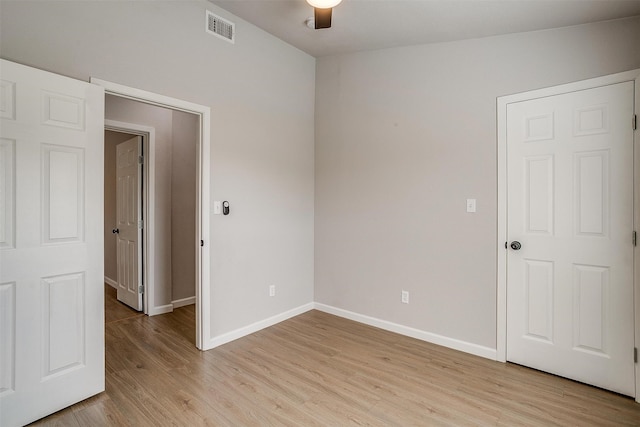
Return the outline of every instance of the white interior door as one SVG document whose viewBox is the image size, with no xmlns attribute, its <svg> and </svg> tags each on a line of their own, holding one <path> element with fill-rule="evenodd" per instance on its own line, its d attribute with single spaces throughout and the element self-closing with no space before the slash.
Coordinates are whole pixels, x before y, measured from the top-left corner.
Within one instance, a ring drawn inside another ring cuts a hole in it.
<svg viewBox="0 0 640 427">
<path fill-rule="evenodd" d="M 632 396 L 635 392 L 634 362 L 633 259 L 633 136 L 634 82 L 627 82 L 509 104 L 507 108 L 508 237 L 510 245 L 507 261 L 507 360 Z"/>
<path fill-rule="evenodd" d="M 140 161 L 142 143 L 141 137 L 137 136 L 116 146 L 116 216 L 117 222 L 115 232 L 117 236 L 117 299 L 122 302 L 139 311 L 143 310 L 142 291 L 141 251 L 142 237 L 141 187 L 142 183 L 141 174 L 142 163 Z"/>
<path fill-rule="evenodd" d="M 0 341 L 0 425 L 7 427 L 26 424 L 100 392 L 104 390 L 103 211 L 103 146 L 104 90 L 97 86 L 6 61 L 0 60 L 0 114 L 1 120 L 0 145 Z"/>
</svg>

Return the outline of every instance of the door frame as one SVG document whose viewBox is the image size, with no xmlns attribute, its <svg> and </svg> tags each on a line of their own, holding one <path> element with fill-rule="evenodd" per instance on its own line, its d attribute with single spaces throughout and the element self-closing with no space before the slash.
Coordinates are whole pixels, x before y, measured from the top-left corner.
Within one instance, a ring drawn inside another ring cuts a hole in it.
<svg viewBox="0 0 640 427">
<path fill-rule="evenodd" d="M 199 117 L 199 137 L 196 149 L 197 178 L 196 223 L 196 240 L 201 240 L 201 245 L 197 245 L 196 258 L 196 347 L 201 350 L 205 350 L 209 341 L 211 325 L 210 300 L 211 285 L 210 280 L 210 196 L 211 192 L 210 179 L 210 126 L 211 122 L 210 107 L 175 98 L 130 87 L 91 77 L 90 82 L 104 88 L 106 94 L 193 114 Z M 152 242 L 148 242 L 147 253 L 151 254 L 153 249 Z M 148 170 L 152 168 L 153 162 L 150 151 L 146 151 L 150 154 Z M 153 183 L 153 174 L 148 179 L 147 184 Z M 144 234 L 154 234 L 150 231 Z M 149 261 L 153 258 L 148 256 Z"/>
<path fill-rule="evenodd" d="M 497 98 L 497 155 L 498 173 L 497 188 L 498 192 L 497 203 L 497 279 L 496 318 L 497 328 L 496 361 L 506 362 L 507 336 L 507 257 L 508 252 L 504 245 L 507 240 L 507 206 L 507 106 L 512 103 L 546 97 L 598 87 L 631 81 L 635 82 L 635 115 L 639 114 L 636 107 L 640 105 L 640 69 L 629 71 L 551 87 L 527 92 L 504 96 Z M 637 229 L 640 224 L 640 149 L 636 149 L 636 145 L 640 142 L 640 130 L 638 126 L 634 132 L 634 228 Z M 640 347 L 640 251 L 634 250 L 634 310 L 635 348 Z M 640 403 L 640 364 L 635 363 L 636 401 Z"/>
<path fill-rule="evenodd" d="M 124 133 L 142 137 L 142 152 L 145 159 L 142 174 L 143 179 L 142 194 L 138 196 L 143 204 L 143 219 L 142 264 L 142 284 L 144 289 L 143 296 L 143 312 L 151 316 L 168 312 L 157 308 L 149 302 L 154 301 L 155 277 L 155 210 L 148 208 L 155 204 L 155 128 L 132 123 L 105 119 L 105 130 Z"/>
</svg>

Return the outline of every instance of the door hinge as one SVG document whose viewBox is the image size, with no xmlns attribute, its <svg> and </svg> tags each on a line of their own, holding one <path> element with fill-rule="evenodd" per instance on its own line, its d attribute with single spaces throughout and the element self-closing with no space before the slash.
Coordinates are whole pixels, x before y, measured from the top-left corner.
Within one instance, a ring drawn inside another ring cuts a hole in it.
<svg viewBox="0 0 640 427">
<path fill-rule="evenodd" d="M 144 158 L 143 156 L 139 156 L 138 158 L 138 162 L 139 164 L 143 164 L 144 162 Z"/>
<path fill-rule="evenodd" d="M 142 229 L 144 228 L 144 224 L 143 220 L 139 220 L 141 221 L 138 221 L 138 229 Z"/>
<path fill-rule="evenodd" d="M 634 363 L 638 363 L 638 349 L 636 348 L 634 348 Z"/>
<path fill-rule="evenodd" d="M 204 245 L 204 241 L 202 240 L 200 240 L 200 246 L 203 247 Z"/>
<path fill-rule="evenodd" d="M 637 115 L 634 115 L 633 120 L 633 130 L 637 130 Z"/>
<path fill-rule="evenodd" d="M 632 240 L 634 248 L 636 245 L 637 247 L 637 232 L 635 231 L 633 231 L 633 235 Z"/>
<path fill-rule="evenodd" d="M 144 287 L 142 284 L 140 287 L 139 285 L 139 289 L 138 292 L 140 293 L 144 293 Z"/>
</svg>

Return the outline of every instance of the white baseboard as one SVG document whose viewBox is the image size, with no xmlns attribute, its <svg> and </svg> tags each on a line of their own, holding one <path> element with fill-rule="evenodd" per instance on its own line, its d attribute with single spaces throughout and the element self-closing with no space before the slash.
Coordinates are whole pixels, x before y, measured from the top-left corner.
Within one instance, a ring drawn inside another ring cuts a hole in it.
<svg viewBox="0 0 640 427">
<path fill-rule="evenodd" d="M 497 353 L 496 349 L 491 348 L 428 332 L 383 320 L 360 314 L 316 302 L 314 306 L 315 309 L 382 329 L 428 342 L 471 354 L 496 361 Z"/>
<path fill-rule="evenodd" d="M 173 309 L 189 305 L 195 304 L 196 300 L 194 295 L 193 297 L 190 297 L 176 300 L 172 301 Z"/>
<path fill-rule="evenodd" d="M 222 345 L 248 335 L 296 316 L 311 310 L 314 308 L 314 303 L 309 303 L 298 307 L 263 320 L 254 323 L 227 333 L 214 337 L 205 344 L 204 350 L 208 350 Z"/>
<path fill-rule="evenodd" d="M 114 280 L 106 276 L 104 276 L 104 282 L 112 287 L 117 289 L 117 282 Z"/>
<path fill-rule="evenodd" d="M 165 305 L 152 307 L 150 307 L 147 314 L 148 316 L 152 316 L 169 313 L 172 312 L 174 307 L 173 304 L 169 304 Z"/>
<path fill-rule="evenodd" d="M 186 305 L 195 303 L 195 297 L 191 297 L 192 302 L 186 302 L 189 298 L 184 299 L 175 301 L 170 304 L 154 307 L 150 307 L 147 314 L 148 316 L 152 316 L 162 314 L 169 313 L 173 311 L 174 307 L 178 307 Z M 117 289 L 117 282 L 114 280 L 104 275 L 104 282 L 112 287 Z M 176 306 L 175 303 L 182 304 Z"/>
<path fill-rule="evenodd" d="M 214 337 L 204 346 L 203 350 L 209 350 L 253 333 L 314 309 L 382 329 L 431 343 L 496 361 L 497 353 L 496 349 L 428 332 L 402 325 L 315 302 L 306 304 L 290 310 L 224 334 Z M 190 300 L 187 299 L 177 301 Z"/>
</svg>

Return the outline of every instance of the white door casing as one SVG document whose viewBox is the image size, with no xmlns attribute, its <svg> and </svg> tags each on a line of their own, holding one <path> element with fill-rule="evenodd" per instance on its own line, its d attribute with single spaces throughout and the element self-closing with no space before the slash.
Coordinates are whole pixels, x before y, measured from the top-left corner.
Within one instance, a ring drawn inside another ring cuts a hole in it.
<svg viewBox="0 0 640 427">
<path fill-rule="evenodd" d="M 211 173 L 210 136 L 211 116 L 210 107 L 205 106 L 155 93 L 121 85 L 92 77 L 91 82 L 104 88 L 106 93 L 150 104 L 195 114 L 200 117 L 199 141 L 197 152 L 197 202 L 196 243 L 199 239 L 201 244 L 197 246 L 196 257 L 196 347 L 202 350 L 214 348 L 217 344 L 211 334 L 212 328 L 211 321 L 212 317 L 210 312 L 212 293 L 210 248 L 212 243 L 210 233 L 210 213 Z M 148 253 L 147 253 L 149 273 L 147 279 L 153 274 L 151 250 L 153 252 L 153 223 L 149 220 L 149 225 L 145 224 Z M 149 185 L 153 185 L 154 168 L 153 159 L 150 158 L 147 167 Z M 148 193 L 147 206 L 152 205 L 151 199 L 153 195 Z M 128 125 L 124 124 L 116 127 L 126 130 Z M 152 313 L 150 307 L 148 315 L 159 313 Z M 153 151 L 149 151 L 149 155 L 153 155 Z M 149 293 L 145 294 L 149 299 Z"/>
<path fill-rule="evenodd" d="M 103 144 L 104 90 L 97 86 L 0 59 L 1 90 L 0 95 L 1 140 L 0 149 L 0 241 L 0 426 L 23 425 L 98 393 L 104 390 L 103 222 Z"/>
<path fill-rule="evenodd" d="M 633 274 L 633 131 L 630 123 L 633 116 L 634 82 L 628 81 L 533 98 L 506 104 L 506 131 L 507 223 L 505 240 L 521 242 L 521 250 L 506 249 L 506 359 L 518 363 L 629 395 L 635 396 Z"/>
<path fill-rule="evenodd" d="M 141 176 L 142 172 L 141 151 L 142 142 L 141 137 L 137 136 L 125 142 L 118 144 L 116 148 L 116 227 L 115 231 L 117 242 L 117 299 L 138 311 L 143 310 L 142 273 L 142 211 L 141 207 L 142 181 Z"/>
</svg>

